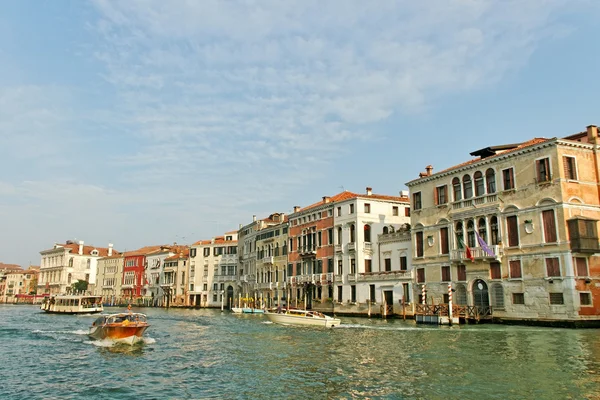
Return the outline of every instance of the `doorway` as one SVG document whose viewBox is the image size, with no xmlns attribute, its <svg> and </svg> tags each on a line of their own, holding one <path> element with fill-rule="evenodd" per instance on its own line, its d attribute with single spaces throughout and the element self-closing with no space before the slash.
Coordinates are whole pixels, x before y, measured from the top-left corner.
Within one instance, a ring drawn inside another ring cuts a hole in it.
<svg viewBox="0 0 600 400">
<path fill-rule="evenodd" d="M 473 305 L 482 308 L 489 308 L 489 299 L 488 286 L 483 280 L 479 279 L 473 283 Z"/>
</svg>

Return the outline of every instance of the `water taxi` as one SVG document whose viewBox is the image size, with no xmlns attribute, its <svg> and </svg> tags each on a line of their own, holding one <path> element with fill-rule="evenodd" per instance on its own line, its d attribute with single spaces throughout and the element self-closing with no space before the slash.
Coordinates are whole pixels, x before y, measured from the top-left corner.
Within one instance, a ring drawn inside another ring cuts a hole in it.
<svg viewBox="0 0 600 400">
<path fill-rule="evenodd" d="M 143 340 L 143 334 L 150 325 L 147 322 L 147 318 L 145 314 L 128 312 L 130 313 L 121 313 L 102 316 L 98 318 L 93 322 L 89 332 L 89 336 L 94 339 L 101 340 L 107 339 L 113 341 L 132 345 Z"/>
<path fill-rule="evenodd" d="M 84 314 L 99 313 L 103 311 L 102 296 L 84 295 L 53 295 L 45 297 L 40 307 L 40 309 L 46 312 L 51 313 L 78 314 Z"/>
<path fill-rule="evenodd" d="M 284 325 L 306 325 L 313 326 L 332 327 L 339 326 L 341 323 L 340 319 L 331 317 L 316 311 L 303 310 L 297 309 L 290 309 L 288 310 L 281 310 L 281 312 L 264 312 L 265 316 L 272 322 Z"/>
</svg>

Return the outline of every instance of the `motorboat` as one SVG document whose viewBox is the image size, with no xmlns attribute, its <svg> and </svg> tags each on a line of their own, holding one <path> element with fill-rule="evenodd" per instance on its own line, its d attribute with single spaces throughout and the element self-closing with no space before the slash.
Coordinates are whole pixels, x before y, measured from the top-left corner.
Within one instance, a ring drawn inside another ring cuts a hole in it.
<svg viewBox="0 0 600 400">
<path fill-rule="evenodd" d="M 231 310 L 234 313 L 238 313 L 238 314 L 242 313 L 247 314 L 260 314 L 264 313 L 264 309 L 245 307 L 232 307 Z"/>
<path fill-rule="evenodd" d="M 90 328 L 89 335 L 92 339 L 103 340 L 108 339 L 116 342 L 120 342 L 132 345 L 143 340 L 143 334 L 150 325 L 147 322 L 147 318 L 145 314 L 131 313 L 120 313 L 101 316 L 95 320 Z"/>
<path fill-rule="evenodd" d="M 332 327 L 339 326 L 341 323 L 340 319 L 331 317 L 319 312 L 315 311 L 295 309 L 284 309 L 279 312 L 264 312 L 265 316 L 272 322 L 284 325 L 304 325 L 313 326 Z"/>
<path fill-rule="evenodd" d="M 76 314 L 84 314 L 99 313 L 103 311 L 102 296 L 84 295 L 53 295 L 45 297 L 41 304 L 40 309 L 46 312 L 51 313 Z"/>
</svg>

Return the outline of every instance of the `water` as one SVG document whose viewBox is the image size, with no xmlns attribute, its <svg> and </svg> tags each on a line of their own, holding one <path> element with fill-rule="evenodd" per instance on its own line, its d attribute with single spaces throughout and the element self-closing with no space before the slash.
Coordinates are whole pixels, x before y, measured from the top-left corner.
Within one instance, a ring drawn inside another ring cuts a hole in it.
<svg viewBox="0 0 600 400">
<path fill-rule="evenodd" d="M 0 309 L 0 399 L 348 399 L 352 398 L 391 399 L 494 399 L 600 399 L 600 331 L 484 325 L 465 325 L 450 327 L 416 326 L 413 321 L 342 318 L 342 327 L 331 329 L 286 327 L 268 323 L 262 315 L 236 315 L 216 310 L 143 309 L 151 324 L 143 344 L 131 346 L 89 341 L 86 333 L 95 316 L 44 315 L 37 307 L 2 305 Z"/>
</svg>

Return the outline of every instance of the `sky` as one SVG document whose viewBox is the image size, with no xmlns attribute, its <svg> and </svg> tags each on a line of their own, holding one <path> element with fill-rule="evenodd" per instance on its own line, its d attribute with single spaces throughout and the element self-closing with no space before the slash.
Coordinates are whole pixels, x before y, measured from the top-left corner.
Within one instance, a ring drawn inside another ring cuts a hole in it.
<svg viewBox="0 0 600 400">
<path fill-rule="evenodd" d="M 451 0 L 405 1 L 303 0 L 297 1 L 129 0 L 125 1 L 7 0 L 0 2 L 0 262 L 39 266 L 41 251 L 68 240 L 83 240 L 86 244 L 125 251 L 156 244 L 189 243 L 219 235 L 276 212 L 291 213 L 294 206 L 305 206 L 345 190 L 363 194 L 367 185 L 377 194 L 396 195 L 429 164 L 438 171 L 471 159 L 470 152 L 488 146 L 525 141 L 534 137 L 563 137 L 600 123 L 600 29 L 600 2 L 592 0 Z"/>
</svg>

